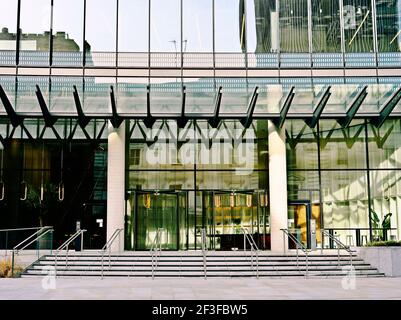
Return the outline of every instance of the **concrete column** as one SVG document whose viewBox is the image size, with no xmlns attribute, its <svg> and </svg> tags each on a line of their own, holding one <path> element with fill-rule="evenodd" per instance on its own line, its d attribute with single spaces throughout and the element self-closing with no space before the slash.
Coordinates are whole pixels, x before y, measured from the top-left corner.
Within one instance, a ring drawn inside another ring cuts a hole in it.
<svg viewBox="0 0 401 320">
<path fill-rule="evenodd" d="M 278 253 L 284 253 L 284 240 L 287 249 L 288 240 L 280 229 L 284 229 L 288 228 L 287 178 L 286 148 L 285 139 L 285 128 L 277 129 L 273 122 L 269 120 L 268 123 L 268 136 L 269 158 L 269 182 L 270 216 L 271 246 L 271 250 Z"/>
<path fill-rule="evenodd" d="M 123 122 L 117 130 L 109 122 L 108 133 L 108 156 L 107 179 L 107 239 L 108 241 L 117 228 L 124 228 L 125 210 L 125 122 Z M 119 236 L 114 242 L 112 246 L 112 251 L 124 251 L 124 231 L 122 231 Z"/>
</svg>

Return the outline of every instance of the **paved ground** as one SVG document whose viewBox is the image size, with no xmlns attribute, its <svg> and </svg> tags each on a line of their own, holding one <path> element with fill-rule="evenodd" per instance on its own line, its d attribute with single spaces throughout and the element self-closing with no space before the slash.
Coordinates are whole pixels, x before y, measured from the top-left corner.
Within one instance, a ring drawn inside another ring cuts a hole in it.
<svg viewBox="0 0 401 320">
<path fill-rule="evenodd" d="M 328 279 L 306 279 L 302 278 L 286 279 L 209 279 L 184 279 L 180 278 L 172 279 L 122 278 L 106 278 L 102 280 L 98 278 L 91 279 L 85 278 L 57 278 L 55 289 L 43 289 L 53 284 L 42 280 L 44 278 L 23 278 L 19 279 L 0 279 L 0 300 L 37 299 L 132 299 L 136 300 L 143 299 L 178 300 L 187 299 L 191 300 L 272 299 L 395 299 L 401 299 L 401 278 L 356 278 L 355 289 L 352 289 L 352 282 L 346 282 L 342 278 Z M 344 290 L 344 286 L 350 288 Z"/>
</svg>

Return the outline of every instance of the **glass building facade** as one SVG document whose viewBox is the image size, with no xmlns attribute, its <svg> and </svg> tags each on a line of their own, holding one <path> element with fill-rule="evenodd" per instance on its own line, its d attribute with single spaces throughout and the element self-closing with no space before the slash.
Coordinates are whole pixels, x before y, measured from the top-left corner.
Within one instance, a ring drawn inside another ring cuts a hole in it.
<svg viewBox="0 0 401 320">
<path fill-rule="evenodd" d="M 86 247 L 100 248 L 116 226 L 110 216 L 120 209 L 119 227 L 125 227 L 125 250 L 149 250 L 158 229 L 162 227 L 165 250 L 199 250 L 202 229 L 206 229 L 208 248 L 218 250 L 241 248 L 241 228 L 247 228 L 262 249 L 271 249 L 281 231 L 275 225 L 276 215 L 286 215 L 286 228 L 301 230 L 301 239 L 307 244 L 311 218 L 315 220 L 318 229 L 326 229 L 345 243 L 360 245 L 375 239 L 400 239 L 401 210 L 398 155 L 401 145 L 399 137 L 401 110 L 401 0 L 20 0 L 2 0 L 0 4 L 0 145 L 1 159 L 0 194 L 0 229 L 54 224 L 56 241 L 61 241 L 75 230 L 75 221 L 80 220 L 88 231 Z M 278 210 L 271 196 L 278 170 L 271 165 L 276 146 L 270 128 L 272 123 L 284 142 L 286 170 L 280 177 L 287 180 L 286 201 Z M 122 168 L 115 164 L 113 131 L 123 129 L 119 134 L 124 147 Z M 123 194 L 116 198 L 114 175 L 123 168 Z M 123 201 L 124 210 L 113 207 L 115 201 Z M 328 245 L 318 234 L 318 245 Z M 389 221 L 390 229 L 383 232 L 383 225 Z"/>
</svg>

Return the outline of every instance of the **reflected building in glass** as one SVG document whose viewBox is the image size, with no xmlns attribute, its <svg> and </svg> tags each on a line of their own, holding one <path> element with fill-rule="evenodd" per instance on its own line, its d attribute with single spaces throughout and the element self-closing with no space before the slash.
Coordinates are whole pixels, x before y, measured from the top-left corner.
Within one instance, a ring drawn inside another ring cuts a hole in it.
<svg viewBox="0 0 401 320">
<path fill-rule="evenodd" d="M 401 106 L 401 1 L 395 0 L 70 0 L 1 0 L 0 5 L 0 229 L 52 225 L 55 230 L 55 246 L 75 231 L 77 220 L 86 231 L 85 248 L 100 249 L 118 227 L 124 229 L 124 238 L 118 250 L 150 250 L 159 229 L 164 250 L 199 250 L 202 245 L 202 231 L 206 232 L 208 250 L 235 250 L 243 248 L 244 229 L 251 235 L 260 249 L 283 252 L 284 228 L 307 246 L 314 247 L 312 234 L 316 225 L 318 248 L 334 245 L 319 232 L 323 229 L 346 245 L 359 246 L 375 240 L 401 240 Z"/>
</svg>

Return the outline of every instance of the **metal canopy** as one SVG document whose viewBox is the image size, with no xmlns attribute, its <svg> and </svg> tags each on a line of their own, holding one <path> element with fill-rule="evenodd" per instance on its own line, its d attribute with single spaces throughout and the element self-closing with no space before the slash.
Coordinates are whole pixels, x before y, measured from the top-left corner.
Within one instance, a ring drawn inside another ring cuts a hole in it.
<svg viewBox="0 0 401 320">
<path fill-rule="evenodd" d="M 314 128 L 320 119 L 335 119 L 344 128 L 348 127 L 355 117 L 370 119 L 373 125 L 380 127 L 389 116 L 400 117 L 400 110 L 394 111 L 401 99 L 401 87 L 391 88 L 391 95 L 388 88 L 384 86 L 378 91 L 372 90 L 371 86 L 366 85 L 354 95 L 355 90 L 343 90 L 348 87 L 333 85 L 314 93 L 313 97 L 318 97 L 318 101 L 313 111 L 305 107 L 298 113 L 296 86 L 291 86 L 287 95 L 282 97 L 282 90 L 272 91 L 275 97 L 269 100 L 272 95 L 266 86 L 255 86 L 245 112 L 243 94 L 227 90 L 227 99 L 223 99 L 223 87 L 219 86 L 215 95 L 213 112 L 195 113 L 189 111 L 192 106 L 187 104 L 187 91 L 186 86 L 181 86 L 181 98 L 175 98 L 171 100 L 166 95 L 166 104 L 169 110 L 175 110 L 176 106 L 181 105 L 179 111 L 160 113 L 154 110 L 155 114 L 151 113 L 151 97 L 150 86 L 146 85 L 146 99 L 135 91 L 134 99 L 138 98 L 138 102 L 121 104 L 117 111 L 117 103 L 121 93 L 112 85 L 105 87 L 109 89 L 109 95 L 105 95 L 100 92 L 98 96 L 91 94 L 82 101 L 76 85 L 72 85 L 72 95 L 66 96 L 63 92 L 68 92 L 68 88 L 64 88 L 60 93 L 49 92 L 49 99 L 58 103 L 54 110 L 58 111 L 49 110 L 47 101 L 37 83 L 34 96 L 28 88 L 8 97 L 6 92 L 13 92 L 13 83 L 9 83 L 7 88 L 0 85 L 0 98 L 4 108 L 0 107 L 0 119 L 8 118 L 11 125 L 15 128 L 23 125 L 25 119 L 43 119 L 46 127 L 54 128 L 58 119 L 75 119 L 80 128 L 84 130 L 93 119 L 110 120 L 111 124 L 117 129 L 125 119 L 132 119 L 143 121 L 144 127 L 151 129 L 157 120 L 175 120 L 179 128 L 185 128 L 190 120 L 205 120 L 213 128 L 218 128 L 222 120 L 238 120 L 245 128 L 249 127 L 254 119 L 269 119 L 279 128 L 283 127 L 286 119 L 303 119 L 309 127 Z M 199 110 L 204 110 L 199 106 L 209 109 L 208 93 L 200 91 L 194 102 Z M 310 95 L 300 95 L 301 106 L 310 106 Z M 98 111 L 92 107 L 98 100 L 102 105 Z M 229 108 L 234 111 L 220 113 L 221 108 Z M 85 110 L 85 103 L 90 106 L 91 111 Z M 156 101 L 163 100 L 163 95 L 157 97 Z M 343 108 L 344 104 L 349 105 L 344 112 Z M 281 108 L 279 103 L 286 97 Z M 110 111 L 103 106 L 111 105 Z M 142 113 L 138 111 L 143 103 Z M 332 94 L 333 101 L 328 102 Z M 12 105 L 11 101 L 15 101 L 16 106 Z M 34 108 L 38 103 L 41 108 Z M 363 104 L 363 111 L 358 112 Z M 383 105 L 379 110 L 376 105 Z M 333 106 L 338 108 L 333 113 Z M 383 102 L 388 95 L 390 98 Z M 267 111 L 260 111 L 260 107 Z M 330 110 L 324 112 L 325 107 Z M 54 101 L 52 95 L 56 94 Z"/>
<path fill-rule="evenodd" d="M 78 116 L 78 123 L 82 129 L 86 129 L 84 128 L 89 124 L 90 120 L 84 113 L 83 110 L 78 91 L 77 92 L 77 88 L 74 84 L 73 88 L 74 90 L 73 92 L 74 100 Z"/>
<path fill-rule="evenodd" d="M 150 101 L 150 87 L 148 84 L 147 89 L 147 113 L 146 117 L 143 121 L 145 125 L 148 129 L 152 128 L 156 120 L 151 114 Z"/>
<path fill-rule="evenodd" d="M 252 122 L 253 118 L 253 114 L 256 104 L 259 92 L 259 88 L 257 87 L 254 88 L 253 94 L 249 102 L 249 104 L 247 110 L 247 115 L 246 117 L 241 119 L 240 121 L 244 128 L 249 128 Z"/>
<path fill-rule="evenodd" d="M 181 113 L 180 117 L 177 121 L 178 126 L 180 129 L 185 128 L 186 125 L 189 119 L 185 116 L 185 112 L 186 94 L 186 88 L 187 87 L 183 86 L 182 91 L 182 98 L 181 109 Z"/>
<path fill-rule="evenodd" d="M 213 128 L 217 128 L 219 126 L 221 119 L 219 118 L 219 114 L 221 105 L 222 95 L 222 87 L 220 86 L 217 92 L 215 100 L 215 105 L 213 117 L 208 120 L 209 125 Z"/>
<path fill-rule="evenodd" d="M 352 101 L 347 109 L 346 114 L 346 116 L 337 120 L 337 121 L 341 126 L 343 128 L 348 127 L 360 107 L 368 94 L 367 91 L 368 86 L 365 86 L 356 96 Z"/>
<path fill-rule="evenodd" d="M 381 108 L 379 116 L 371 119 L 371 123 L 377 128 L 381 127 L 384 122 L 388 117 L 401 99 L 401 87 L 399 87 L 384 104 Z"/>
<path fill-rule="evenodd" d="M 57 120 L 57 118 L 52 115 L 49 110 L 45 101 L 39 85 L 36 85 L 36 91 L 35 91 L 37 98 L 39 104 L 42 112 L 46 128 L 47 127 L 53 127 Z"/>
<path fill-rule="evenodd" d="M 279 118 L 274 119 L 273 122 L 278 128 L 282 128 L 282 126 L 283 126 L 290 107 L 295 95 L 294 91 L 295 89 L 294 85 L 293 87 L 291 87 L 290 91 L 287 96 L 284 103 L 283 107 L 281 109 Z"/>
<path fill-rule="evenodd" d="M 305 120 L 305 122 L 310 128 L 314 128 L 318 122 L 321 115 L 331 95 L 330 88 L 331 90 L 331 86 L 328 86 L 326 90 L 319 101 L 317 105 L 314 109 L 312 117 L 309 119 Z"/>
</svg>

